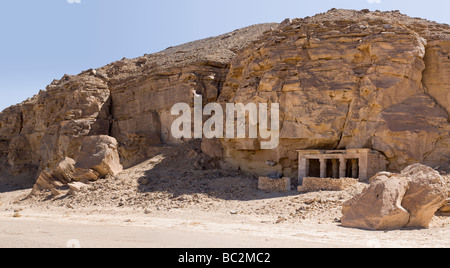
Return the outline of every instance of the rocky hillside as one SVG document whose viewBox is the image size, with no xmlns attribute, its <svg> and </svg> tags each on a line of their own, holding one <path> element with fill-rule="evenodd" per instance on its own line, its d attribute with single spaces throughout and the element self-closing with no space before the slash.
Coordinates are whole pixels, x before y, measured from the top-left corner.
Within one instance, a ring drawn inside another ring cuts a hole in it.
<svg viewBox="0 0 450 268">
<path fill-rule="evenodd" d="M 252 171 L 274 169 L 265 165 L 266 159 L 279 164 L 275 168 L 286 174 L 294 174 L 297 168 L 297 149 L 335 149 L 368 148 L 380 151 L 387 157 L 391 171 L 398 171 L 410 164 L 420 162 L 438 168 L 449 168 L 450 154 L 449 116 L 450 110 L 450 83 L 448 75 L 450 71 L 450 27 L 417 18 L 411 18 L 396 12 L 376 12 L 340 10 L 332 10 L 327 13 L 304 19 L 286 20 L 276 30 L 268 32 L 252 45 L 239 53 L 232 63 L 220 100 L 224 102 L 239 102 L 252 101 L 281 103 L 281 145 L 275 151 L 258 151 L 258 142 L 254 142 L 254 149 L 248 150 L 248 141 L 228 141 L 224 143 L 231 161 Z"/>
<path fill-rule="evenodd" d="M 162 52 L 130 60 L 124 59 L 95 70 L 89 70 L 75 76 L 66 75 L 29 100 L 5 110 L 0 114 L 0 151 L 3 167 L 13 174 L 29 170 L 34 171 L 53 166 L 66 157 L 76 158 L 84 137 L 92 135 L 108 135 L 117 138 L 122 165 L 129 167 L 153 156 L 152 146 L 177 143 L 169 133 L 174 117 L 170 115 L 170 108 L 177 102 L 193 103 L 193 92 L 204 95 L 204 102 L 238 102 L 281 103 L 281 138 L 279 147 L 273 151 L 259 150 L 259 140 L 222 140 L 218 142 L 205 141 L 204 150 L 224 160 L 225 166 L 259 174 L 276 171 L 295 177 L 297 169 L 296 149 L 319 149 L 370 148 L 385 154 L 391 171 L 399 171 L 410 164 L 419 162 L 444 170 L 450 168 L 450 33 L 450 26 L 403 15 L 398 12 L 378 12 L 343 10 L 331 10 L 326 13 L 303 19 L 287 20 L 280 24 L 266 24 L 256 25 L 219 36 L 170 48 Z"/>
</svg>

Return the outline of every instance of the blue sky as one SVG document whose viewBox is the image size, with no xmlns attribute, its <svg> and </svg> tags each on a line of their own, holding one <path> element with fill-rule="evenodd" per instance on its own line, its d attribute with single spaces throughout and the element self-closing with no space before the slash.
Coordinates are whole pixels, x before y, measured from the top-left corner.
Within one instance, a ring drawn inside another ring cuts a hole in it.
<svg viewBox="0 0 450 268">
<path fill-rule="evenodd" d="M 421 17 L 440 22 L 450 24 L 450 0 L 431 0 L 425 1 L 405 0 L 244 0 L 211 1 L 205 0 L 13 0 L 0 0 L 0 110 L 22 101 L 44 89 L 54 79 L 59 79 L 65 74 L 77 74 L 84 70 L 100 67 L 124 57 L 132 58 L 160 51 L 170 46 L 221 34 L 254 24 L 268 22 L 280 22 L 287 18 L 300 18 L 336 8 L 383 10 L 397 10 L 414 17 Z"/>
</svg>

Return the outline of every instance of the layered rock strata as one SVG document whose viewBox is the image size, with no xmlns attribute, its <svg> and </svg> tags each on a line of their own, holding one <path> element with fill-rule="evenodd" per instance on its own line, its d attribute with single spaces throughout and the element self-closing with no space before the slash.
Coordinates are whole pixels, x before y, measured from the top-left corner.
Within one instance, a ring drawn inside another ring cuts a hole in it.
<svg viewBox="0 0 450 268">
<path fill-rule="evenodd" d="M 169 113 L 174 103 L 183 102 L 193 105 L 193 94 L 202 94 L 204 105 L 210 102 L 280 103 L 280 144 L 276 150 L 260 150 L 260 139 L 224 139 L 202 146 L 224 160 L 224 167 L 239 169 L 263 176 L 270 172 L 277 171 L 288 177 L 296 177 L 298 165 L 296 150 L 315 149 L 329 150 L 363 148 L 377 150 L 388 158 L 390 171 L 399 171 L 411 164 L 420 162 L 444 170 L 450 168 L 450 99 L 448 74 L 450 70 L 450 26 L 403 15 L 398 12 L 373 12 L 346 10 L 331 10 L 326 13 L 303 19 L 287 20 L 280 24 L 261 24 L 235 31 L 231 33 L 170 48 L 162 52 L 133 59 L 124 59 L 98 69 L 85 71 L 75 76 L 66 75 L 29 100 L 4 110 L 0 115 L 0 152 L 2 167 L 15 174 L 29 169 L 39 173 L 47 168 L 52 169 L 66 157 L 77 159 L 84 137 L 96 135 L 108 135 L 117 139 L 121 164 L 126 168 L 152 156 L 151 146 L 183 142 L 173 138 L 170 132 L 172 123 L 176 118 Z"/>
<path fill-rule="evenodd" d="M 233 164 L 251 172 L 263 171 L 274 168 L 264 165 L 266 161 L 276 162 L 278 171 L 293 177 L 297 168 L 296 149 L 346 149 L 367 148 L 379 151 L 387 157 L 390 171 L 399 171 L 411 164 L 420 162 L 437 168 L 449 168 L 450 154 L 449 146 L 450 134 L 448 97 L 450 96 L 448 78 L 450 57 L 448 47 L 450 36 L 450 27 L 418 19 L 413 19 L 396 12 L 360 12 L 341 10 L 332 11 L 309 18 L 283 22 L 276 30 L 267 33 L 256 42 L 239 53 L 233 61 L 222 93 L 219 100 L 223 102 L 244 102 L 281 103 L 281 144 L 276 150 L 268 151 L 258 150 L 260 140 L 252 140 L 253 148 L 248 147 L 249 142 L 244 140 L 226 140 L 222 143 L 226 149 L 225 157 Z"/>
</svg>

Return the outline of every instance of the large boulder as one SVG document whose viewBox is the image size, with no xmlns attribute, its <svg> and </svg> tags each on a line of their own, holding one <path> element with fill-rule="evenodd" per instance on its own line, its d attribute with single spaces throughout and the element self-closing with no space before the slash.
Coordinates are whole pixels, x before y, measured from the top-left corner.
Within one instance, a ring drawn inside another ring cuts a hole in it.
<svg viewBox="0 0 450 268">
<path fill-rule="evenodd" d="M 41 172 L 32 190 L 31 195 L 35 195 L 40 192 L 46 190 L 50 190 L 55 195 L 59 194 L 57 189 L 65 185 L 69 185 L 74 182 L 87 183 L 91 181 L 95 181 L 108 175 L 114 176 L 123 170 L 119 157 L 118 150 L 118 142 L 113 138 L 108 136 L 103 135 L 99 136 L 89 136 L 84 139 L 82 145 L 77 161 L 67 157 L 52 169 L 46 169 Z"/>
<path fill-rule="evenodd" d="M 105 177 L 109 175 L 115 176 L 124 169 L 120 162 L 120 158 L 118 152 L 118 144 L 115 138 L 109 136 L 101 135 L 99 136 L 92 136 L 86 137 L 83 141 L 82 147 L 77 159 L 76 167 L 84 169 L 91 169 L 99 173 L 100 177 Z"/>
<path fill-rule="evenodd" d="M 343 212 L 342 225 L 345 227 L 349 227 L 373 230 L 381 230 L 398 229 L 407 227 L 414 228 L 428 228 L 431 220 L 447 197 L 447 191 L 445 183 L 439 173 L 429 167 L 420 164 L 416 164 L 406 168 L 401 174 L 394 174 L 380 173 L 373 178 L 370 185 L 363 192 L 347 202 L 343 205 L 342 214 Z"/>
<path fill-rule="evenodd" d="M 34 195 L 42 191 L 46 190 L 50 190 L 54 193 L 56 193 L 56 189 L 71 182 L 75 171 L 75 160 L 70 158 L 66 158 L 58 164 L 52 171 L 47 169 L 42 171 L 39 176 L 34 185 L 32 190 L 31 195 Z"/>
<path fill-rule="evenodd" d="M 446 213 L 446 214 L 450 213 L 450 198 L 448 198 L 442 205 L 439 211 L 442 213 Z"/>
<path fill-rule="evenodd" d="M 405 169 L 401 174 L 410 178 L 409 188 L 402 202 L 402 206 L 409 211 L 411 215 L 408 227 L 429 227 L 429 224 L 434 215 L 448 196 L 447 188 L 445 182 L 438 172 L 424 165 L 416 164 Z"/>
<path fill-rule="evenodd" d="M 76 167 L 76 162 L 72 159 L 67 157 L 62 161 L 53 169 L 47 169 L 42 171 L 36 181 L 34 185 L 32 190 L 31 195 L 35 195 L 42 191 L 49 190 L 51 191 L 53 195 L 59 195 L 59 191 L 57 189 L 65 185 L 69 185 L 74 182 L 87 183 L 93 181 L 99 180 L 99 173 L 91 169 L 85 169 Z"/>
<path fill-rule="evenodd" d="M 385 175 L 379 175 L 371 182 L 370 186 L 359 195 L 344 204 L 342 212 L 343 214 L 342 225 L 346 227 L 353 227 L 373 230 L 394 229 L 405 227 L 408 223 L 410 214 L 401 205 L 402 200 L 407 191 L 408 185 L 407 177 L 389 177 Z"/>
<path fill-rule="evenodd" d="M 448 193 L 448 198 L 445 200 L 441 206 L 440 210 L 441 214 L 448 215 L 450 216 L 450 175 L 447 175 L 443 176 L 445 183 L 446 181 Z"/>
<path fill-rule="evenodd" d="M 76 168 L 75 172 L 73 175 L 73 181 L 85 183 L 89 182 L 96 181 L 99 179 L 100 175 L 99 173 L 91 169 L 86 169 Z"/>
<path fill-rule="evenodd" d="M 70 183 L 71 182 L 73 178 L 73 174 L 74 174 L 76 169 L 75 166 L 76 162 L 72 159 L 67 157 L 57 165 L 52 171 L 52 176 L 57 180 L 64 184 Z"/>
</svg>

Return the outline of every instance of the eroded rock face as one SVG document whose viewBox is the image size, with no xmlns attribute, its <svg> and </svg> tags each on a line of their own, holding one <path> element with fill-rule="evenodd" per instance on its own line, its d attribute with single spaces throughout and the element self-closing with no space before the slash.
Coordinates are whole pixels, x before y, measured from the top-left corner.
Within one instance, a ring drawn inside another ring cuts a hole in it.
<svg viewBox="0 0 450 268">
<path fill-rule="evenodd" d="M 342 211 L 343 215 L 342 222 L 342 226 L 349 227 L 374 230 L 381 230 L 398 229 L 407 227 L 414 228 L 428 228 L 431 220 L 447 198 L 447 189 L 443 179 L 438 172 L 426 166 L 420 164 L 416 164 L 406 168 L 402 173 L 398 174 L 387 175 L 384 173 L 380 173 L 371 180 L 371 185 L 359 195 L 344 204 Z"/>
<path fill-rule="evenodd" d="M 232 62 L 231 68 L 219 99 L 223 102 L 244 102 L 281 103 L 281 143 L 276 151 L 260 151 L 257 144 L 252 148 L 240 149 L 239 140 L 223 141 L 230 162 L 252 172 L 265 172 L 263 162 L 270 161 L 280 163 L 278 169 L 288 176 L 294 176 L 297 169 L 295 150 L 304 149 L 337 149 L 370 148 L 384 153 L 388 157 L 390 170 L 399 171 L 411 164 L 420 162 L 434 166 L 449 167 L 449 117 L 446 110 L 449 93 L 446 74 L 450 70 L 447 63 L 445 46 L 450 38 L 448 31 L 449 27 L 407 17 L 397 13 L 362 12 L 335 10 L 328 13 L 282 25 L 276 30 L 266 34 L 256 43 L 242 51 Z M 437 36 L 429 31 L 436 28 L 447 33 Z M 426 69 L 428 65 L 433 65 L 430 70 Z"/>
<path fill-rule="evenodd" d="M 118 144 L 115 138 L 104 135 L 99 136 L 92 136 L 86 137 L 83 141 L 80 153 L 79 153 L 76 164 L 76 167 L 83 169 L 91 169 L 97 172 L 101 177 L 105 177 L 109 175 L 115 176 L 123 170 L 123 166 L 120 164 L 120 160 L 118 152 Z"/>
<path fill-rule="evenodd" d="M 103 178 L 107 176 L 115 176 L 123 170 L 119 157 L 117 141 L 112 137 L 104 135 L 98 136 L 93 136 L 85 137 L 82 143 L 80 152 L 76 161 L 67 157 L 52 169 L 46 169 L 41 172 L 36 181 L 32 190 L 31 195 L 35 195 L 46 190 L 50 190 L 53 195 L 59 195 L 58 189 L 66 184 L 71 188 L 80 185 Z"/>
<path fill-rule="evenodd" d="M 446 214 L 450 213 L 450 198 L 446 200 L 442 205 L 439 211 L 443 213 L 448 213 Z"/>
<path fill-rule="evenodd" d="M 221 156 L 227 161 L 222 165 L 260 175 L 276 171 L 290 177 L 297 177 L 298 157 L 296 150 L 313 149 L 342 149 L 365 148 L 378 150 L 388 158 L 390 170 L 397 172 L 412 164 L 419 162 L 445 170 L 450 168 L 449 80 L 447 75 L 450 71 L 449 58 L 450 26 L 410 17 L 395 12 L 363 12 L 348 10 L 332 10 L 326 13 L 309 18 L 286 21 L 281 24 L 267 24 L 255 25 L 226 34 L 166 49 L 162 52 L 133 59 L 124 59 L 95 70 L 85 71 L 76 76 L 66 76 L 54 82 L 34 97 L 0 113 L 0 159 L 2 166 L 11 168 L 11 173 L 18 173 L 28 169 L 39 171 L 54 167 L 66 157 L 77 159 L 85 136 L 108 135 L 117 139 L 121 165 L 128 167 L 153 156 L 152 145 L 181 143 L 170 134 L 171 124 L 177 117 L 170 114 L 171 107 L 180 101 L 192 105 L 194 93 L 203 95 L 203 105 L 209 102 L 280 103 L 280 146 L 274 150 L 261 150 L 260 140 L 221 140 L 222 146 L 213 145 L 221 149 L 214 157 Z"/>
<path fill-rule="evenodd" d="M 230 61 L 235 57 L 237 52 L 259 38 L 263 32 L 277 27 L 279 24 L 263 24 L 252 26 L 219 36 L 193 42 L 170 48 L 158 53 L 133 60 L 123 60 L 112 64 L 102 69 L 112 78 L 110 84 L 113 103 L 111 111 L 114 119 L 111 128 L 111 136 L 115 137 L 120 144 L 120 153 L 123 165 L 127 167 L 152 156 L 151 146 L 162 144 L 176 144 L 181 142 L 172 137 L 171 132 L 172 122 L 179 117 L 170 115 L 172 106 L 177 103 L 186 103 L 194 107 L 194 93 L 203 95 L 203 104 L 216 101 L 221 91 L 228 73 Z"/>
<path fill-rule="evenodd" d="M 103 80 L 86 72 L 76 76 L 66 76 L 62 79 L 54 82 L 48 86 L 46 91 L 42 91 L 37 95 L 20 104 L 7 109 L 0 114 L 0 138 L 2 146 L 2 158 L 17 172 L 26 168 L 40 169 L 53 168 L 66 157 L 76 158 L 84 137 L 92 135 L 108 134 L 110 119 L 109 109 L 110 101 L 110 94 L 107 84 Z"/>
<path fill-rule="evenodd" d="M 32 190 L 31 195 L 35 195 L 42 191 L 47 190 L 51 190 L 54 195 L 58 195 L 58 191 L 56 189 L 71 182 L 72 182 L 73 176 L 75 172 L 75 167 L 76 161 L 70 158 L 66 158 L 58 164 L 53 170 L 46 169 L 41 172 Z"/>
</svg>

